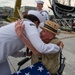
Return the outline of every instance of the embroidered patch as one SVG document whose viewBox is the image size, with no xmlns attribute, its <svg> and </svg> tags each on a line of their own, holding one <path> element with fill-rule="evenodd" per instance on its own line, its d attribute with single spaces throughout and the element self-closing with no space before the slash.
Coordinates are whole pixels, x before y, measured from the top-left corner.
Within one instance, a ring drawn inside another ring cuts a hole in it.
<svg viewBox="0 0 75 75">
<path fill-rule="evenodd" d="M 30 26 L 36 26 L 34 24 L 30 24 Z"/>
</svg>

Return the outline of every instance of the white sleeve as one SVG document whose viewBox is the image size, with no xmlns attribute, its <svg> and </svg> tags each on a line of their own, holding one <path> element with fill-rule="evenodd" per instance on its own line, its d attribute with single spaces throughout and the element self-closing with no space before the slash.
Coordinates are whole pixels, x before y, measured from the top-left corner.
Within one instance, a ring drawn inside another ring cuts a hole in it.
<svg viewBox="0 0 75 75">
<path fill-rule="evenodd" d="M 29 39 L 32 44 L 36 49 L 37 50 L 39 50 L 37 51 L 44 54 L 57 53 L 58 52 L 60 48 L 55 44 L 50 44 L 52 43 L 46 44 L 44 43 L 36 33 L 36 35 L 34 34 L 29 36 L 31 37 Z"/>
<path fill-rule="evenodd" d="M 45 11 L 41 13 L 45 14 L 44 15 L 47 21 L 48 19 L 49 21 L 49 14 Z"/>
<path fill-rule="evenodd" d="M 45 17 L 46 15 L 46 20 L 49 20 L 49 16 L 46 12 Z"/>
<path fill-rule="evenodd" d="M 31 24 L 26 23 L 25 25 L 25 29 L 27 36 L 27 37 L 35 48 L 37 50 L 39 51 L 37 52 L 44 53 L 55 53 L 59 51 L 59 47 L 57 45 L 53 44 L 45 44 L 41 39 L 38 32 L 36 26 L 35 28 L 35 24 L 29 23 Z"/>
</svg>

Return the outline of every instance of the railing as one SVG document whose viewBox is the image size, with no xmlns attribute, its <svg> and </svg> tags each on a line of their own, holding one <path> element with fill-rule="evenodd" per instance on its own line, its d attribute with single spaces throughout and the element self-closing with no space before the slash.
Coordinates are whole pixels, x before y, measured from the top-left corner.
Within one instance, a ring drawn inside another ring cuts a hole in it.
<svg viewBox="0 0 75 75">
<path fill-rule="evenodd" d="M 61 26 L 61 27 L 66 29 L 67 28 L 69 30 L 74 30 L 72 29 L 75 28 L 74 26 L 73 28 L 73 24 L 75 21 L 75 19 L 73 18 L 64 18 L 62 19 L 52 19 L 57 23 Z"/>
</svg>

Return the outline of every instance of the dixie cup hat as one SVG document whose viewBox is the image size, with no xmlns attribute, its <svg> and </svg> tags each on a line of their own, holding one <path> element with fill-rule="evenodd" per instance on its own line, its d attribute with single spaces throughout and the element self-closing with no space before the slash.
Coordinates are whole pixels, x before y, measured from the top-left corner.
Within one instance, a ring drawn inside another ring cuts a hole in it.
<svg viewBox="0 0 75 75">
<path fill-rule="evenodd" d="M 36 0 L 36 3 L 44 4 L 45 3 L 41 0 Z"/>
<path fill-rule="evenodd" d="M 44 16 L 43 17 L 41 13 L 35 10 L 30 10 L 29 9 L 28 14 L 34 15 L 35 16 L 39 19 L 40 23 L 45 21 L 45 17 Z"/>
</svg>

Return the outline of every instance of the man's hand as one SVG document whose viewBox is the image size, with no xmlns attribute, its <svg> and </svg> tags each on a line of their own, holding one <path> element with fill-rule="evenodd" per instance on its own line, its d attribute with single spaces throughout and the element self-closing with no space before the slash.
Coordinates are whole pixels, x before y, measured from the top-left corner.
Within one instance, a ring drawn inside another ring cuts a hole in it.
<svg viewBox="0 0 75 75">
<path fill-rule="evenodd" d="M 60 41 L 58 45 L 63 49 L 64 45 L 62 41 Z"/>
<path fill-rule="evenodd" d="M 19 38 L 21 38 L 24 34 L 24 28 L 25 28 L 23 24 L 23 22 L 22 22 L 19 20 L 18 20 L 15 25 L 15 30 Z"/>
</svg>

